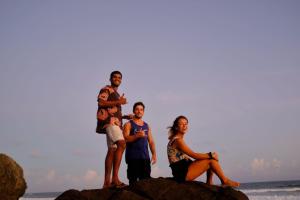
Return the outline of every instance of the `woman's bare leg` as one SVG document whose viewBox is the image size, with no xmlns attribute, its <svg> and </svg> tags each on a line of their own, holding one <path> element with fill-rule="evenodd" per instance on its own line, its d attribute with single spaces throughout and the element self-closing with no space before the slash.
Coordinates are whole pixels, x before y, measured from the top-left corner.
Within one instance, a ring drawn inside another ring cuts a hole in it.
<svg viewBox="0 0 300 200">
<path fill-rule="evenodd" d="M 222 185 L 229 186 L 238 187 L 239 185 L 239 183 L 231 180 L 224 175 L 223 170 L 222 170 L 220 165 L 217 161 L 213 160 L 195 160 L 189 167 L 188 172 L 186 176 L 186 180 L 189 181 L 193 180 L 198 177 L 206 171 L 210 169 L 218 176 L 222 183 Z"/>
<path fill-rule="evenodd" d="M 186 181 L 191 181 L 198 177 L 205 172 L 210 168 L 210 160 L 197 160 L 193 162 L 192 162 L 189 167 L 188 170 L 186 177 Z"/>
<path fill-rule="evenodd" d="M 213 171 L 213 172 L 217 174 L 217 175 L 220 179 L 222 183 L 222 185 L 227 186 L 237 187 L 241 184 L 237 182 L 231 180 L 225 176 L 218 161 L 214 160 L 209 160 L 211 161 L 210 164 L 211 168 Z"/>
<path fill-rule="evenodd" d="M 208 169 L 206 173 L 207 174 L 207 178 L 206 183 L 210 185 L 213 185 L 213 171 L 210 169 Z"/>
</svg>

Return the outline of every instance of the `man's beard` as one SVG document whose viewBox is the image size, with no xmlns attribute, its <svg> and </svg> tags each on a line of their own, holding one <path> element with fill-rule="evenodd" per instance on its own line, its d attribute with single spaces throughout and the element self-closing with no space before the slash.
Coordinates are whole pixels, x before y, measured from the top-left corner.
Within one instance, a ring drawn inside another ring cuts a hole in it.
<svg viewBox="0 0 300 200">
<path fill-rule="evenodd" d="M 140 117 L 136 115 L 134 117 L 137 119 L 141 119 L 142 117 L 141 115 Z"/>
<path fill-rule="evenodd" d="M 121 84 L 119 82 L 119 84 L 111 83 L 111 86 L 113 87 L 117 87 Z"/>
</svg>

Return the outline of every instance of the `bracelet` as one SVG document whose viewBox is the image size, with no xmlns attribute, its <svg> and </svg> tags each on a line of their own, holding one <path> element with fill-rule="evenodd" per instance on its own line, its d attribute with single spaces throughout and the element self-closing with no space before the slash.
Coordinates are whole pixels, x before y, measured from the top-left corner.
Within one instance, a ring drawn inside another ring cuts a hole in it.
<svg viewBox="0 0 300 200">
<path fill-rule="evenodd" d="M 213 157 L 212 152 L 209 152 L 208 155 L 209 155 L 209 159 L 213 159 Z"/>
</svg>

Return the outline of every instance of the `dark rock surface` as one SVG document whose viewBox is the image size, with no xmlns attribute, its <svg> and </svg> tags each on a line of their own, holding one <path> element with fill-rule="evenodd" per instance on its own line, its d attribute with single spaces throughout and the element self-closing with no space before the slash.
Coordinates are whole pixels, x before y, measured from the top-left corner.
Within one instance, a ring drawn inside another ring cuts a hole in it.
<svg viewBox="0 0 300 200">
<path fill-rule="evenodd" d="M 192 182 L 178 183 L 173 180 L 169 178 L 155 178 L 151 179 L 140 181 L 135 184 L 131 186 L 126 187 L 122 189 L 112 189 L 114 188 L 106 189 L 84 190 L 80 192 L 76 190 L 68 190 L 55 199 L 58 200 L 115 200 L 113 199 L 122 200 L 193 200 L 197 199 L 202 200 L 248 200 L 248 197 L 240 191 L 230 188 L 224 188 L 216 186 L 210 186 L 200 182 L 194 181 Z"/>
<path fill-rule="evenodd" d="M 23 170 L 13 159 L 8 156 L 4 154 L 0 154 L 0 199 L 3 200 L 15 200 L 19 199 L 19 197 L 23 196 L 27 187 L 26 184 L 23 174 Z"/>
</svg>

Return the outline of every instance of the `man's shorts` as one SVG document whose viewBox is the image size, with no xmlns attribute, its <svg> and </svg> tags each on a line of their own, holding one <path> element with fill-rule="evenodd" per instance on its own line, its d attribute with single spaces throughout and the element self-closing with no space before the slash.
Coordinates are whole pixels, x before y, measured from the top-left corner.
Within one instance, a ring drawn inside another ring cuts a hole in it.
<svg viewBox="0 0 300 200">
<path fill-rule="evenodd" d="M 115 143 L 120 140 L 124 140 L 124 137 L 122 131 L 120 127 L 116 125 L 108 125 L 110 126 L 106 127 L 106 134 L 107 144 L 108 148 L 117 148 L 117 145 Z"/>
</svg>

